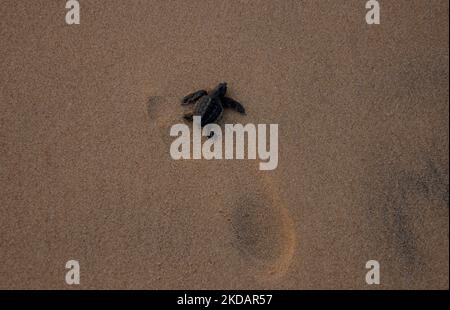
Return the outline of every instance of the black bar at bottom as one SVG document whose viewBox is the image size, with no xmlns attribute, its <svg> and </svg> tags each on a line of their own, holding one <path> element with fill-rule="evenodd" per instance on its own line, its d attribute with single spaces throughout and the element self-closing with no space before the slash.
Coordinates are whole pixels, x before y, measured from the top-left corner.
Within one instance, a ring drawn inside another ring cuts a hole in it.
<svg viewBox="0 0 450 310">
<path fill-rule="evenodd" d="M 64 309 L 69 308 L 79 308 L 87 305 L 92 306 L 148 307 L 153 305 L 183 307 L 194 305 L 198 308 L 212 309 L 218 307 L 222 308 L 239 305 L 252 305 L 263 308 L 286 306 L 325 306 L 329 307 L 340 306 L 354 306 L 368 308 L 377 308 L 385 306 L 414 306 L 433 307 L 433 310 L 437 306 L 448 307 L 448 291 L 312 291 L 211 291 L 207 290 L 201 291 L 89 291 L 69 290 L 67 291 L 0 291 L 0 307 L 7 304 L 11 306 L 36 306 L 40 305 L 53 306 Z"/>
</svg>

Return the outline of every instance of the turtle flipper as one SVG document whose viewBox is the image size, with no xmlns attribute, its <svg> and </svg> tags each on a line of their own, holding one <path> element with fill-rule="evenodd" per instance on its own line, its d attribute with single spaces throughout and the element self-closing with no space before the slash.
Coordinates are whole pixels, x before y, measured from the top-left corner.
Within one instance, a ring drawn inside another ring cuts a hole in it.
<svg viewBox="0 0 450 310">
<path fill-rule="evenodd" d="M 185 119 L 189 121 L 193 121 L 193 113 L 188 113 L 184 115 L 184 119 Z"/>
<path fill-rule="evenodd" d="M 245 109 L 240 103 L 228 97 L 223 97 L 221 100 L 222 104 L 224 108 L 231 108 L 242 114 L 246 114 Z"/>
<path fill-rule="evenodd" d="M 204 96 L 208 94 L 207 93 L 205 90 L 200 90 L 185 96 L 182 100 L 182 105 L 187 105 L 193 103 L 194 103 Z"/>
</svg>

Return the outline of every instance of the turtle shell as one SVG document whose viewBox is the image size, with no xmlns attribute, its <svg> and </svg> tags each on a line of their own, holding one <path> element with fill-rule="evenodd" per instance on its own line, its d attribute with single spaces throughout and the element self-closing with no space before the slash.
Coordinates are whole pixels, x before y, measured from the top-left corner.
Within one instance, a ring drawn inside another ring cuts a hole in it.
<svg viewBox="0 0 450 310">
<path fill-rule="evenodd" d="M 194 116 L 201 116 L 201 127 L 214 122 L 221 117 L 223 111 L 223 107 L 221 103 L 219 98 L 215 97 L 205 96 L 200 99 L 195 107 L 194 112 Z"/>
</svg>

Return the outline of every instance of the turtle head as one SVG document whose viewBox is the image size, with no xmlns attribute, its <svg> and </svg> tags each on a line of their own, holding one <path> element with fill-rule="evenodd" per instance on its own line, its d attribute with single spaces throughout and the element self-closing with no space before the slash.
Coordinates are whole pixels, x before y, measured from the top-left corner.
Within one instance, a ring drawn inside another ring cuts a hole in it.
<svg viewBox="0 0 450 310">
<path fill-rule="evenodd" d="M 225 96 L 227 89 L 227 83 L 223 82 L 224 83 L 221 83 L 216 87 L 212 93 L 212 96 L 217 96 L 221 97 Z"/>
</svg>

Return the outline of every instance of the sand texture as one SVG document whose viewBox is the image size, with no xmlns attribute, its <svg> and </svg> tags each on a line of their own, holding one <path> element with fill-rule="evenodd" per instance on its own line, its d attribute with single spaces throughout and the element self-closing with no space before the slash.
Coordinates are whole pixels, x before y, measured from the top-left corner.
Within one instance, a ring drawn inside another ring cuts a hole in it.
<svg viewBox="0 0 450 310">
<path fill-rule="evenodd" d="M 65 1 L 0 0 L 0 289 L 449 289 L 449 63 L 448 0 L 381 0 L 381 25 L 371 27 L 365 23 L 365 1 L 307 0 L 303 1 L 243 0 L 219 1 L 81 0 L 81 25 L 65 25 Z M 172 160 L 169 151 L 173 138 L 168 135 L 172 124 L 183 122 L 180 98 L 194 90 L 213 87 L 222 80 L 229 83 L 229 95 L 245 104 L 247 116 L 228 110 L 219 124 L 232 123 L 279 124 L 279 165 L 275 171 L 260 171 L 256 160 Z M 65 263 L 72 258 L 81 263 L 81 286 L 71 288 L 65 284 Z M 367 286 L 365 263 L 373 258 L 381 263 L 381 286 Z"/>
</svg>

